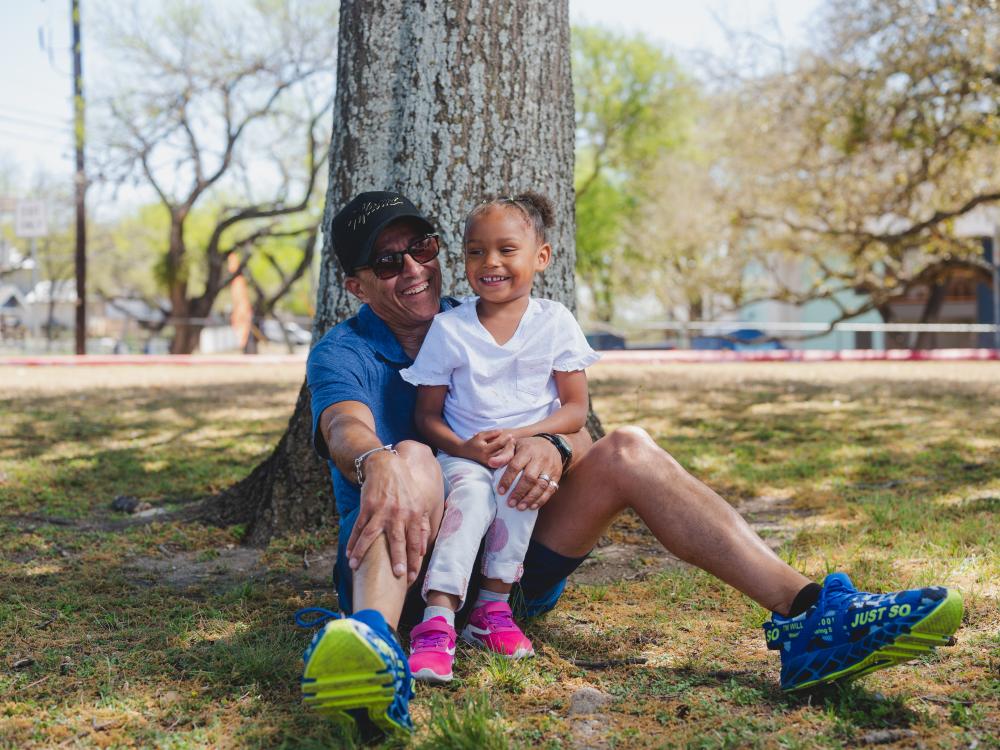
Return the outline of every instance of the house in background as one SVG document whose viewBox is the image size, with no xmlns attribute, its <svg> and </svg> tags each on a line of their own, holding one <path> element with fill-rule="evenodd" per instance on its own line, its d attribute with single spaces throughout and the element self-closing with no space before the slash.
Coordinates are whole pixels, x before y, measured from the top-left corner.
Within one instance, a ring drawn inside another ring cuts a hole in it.
<svg viewBox="0 0 1000 750">
<path fill-rule="evenodd" d="M 836 330 L 824 333 L 824 328 L 841 316 L 841 310 L 834 301 L 820 299 L 799 305 L 773 300 L 758 301 L 742 306 L 732 318 L 747 324 L 758 323 L 762 325 L 780 323 L 792 324 L 788 331 L 772 330 L 766 331 L 777 338 L 789 349 L 839 350 L 844 349 L 885 349 L 884 333 L 880 332 Z M 765 273 L 761 267 L 751 267 L 747 273 L 770 279 L 787 289 L 806 291 L 812 282 L 805 263 L 789 258 L 780 261 Z M 864 297 L 846 289 L 837 295 L 838 302 L 847 309 L 855 308 L 864 301 Z M 851 319 L 852 323 L 882 323 L 882 317 L 875 311 L 871 311 Z M 810 330 L 794 330 L 800 324 L 810 324 Z"/>
<path fill-rule="evenodd" d="M 802 349 L 988 348 L 994 345 L 993 334 L 978 332 L 922 332 L 836 331 L 807 338 L 793 332 L 777 334 L 787 348 Z M 973 273 L 955 273 L 946 284 L 936 314 L 926 322 L 954 324 L 993 324 L 993 291 L 991 285 L 981 283 Z M 733 319 L 748 322 L 767 322 L 828 324 L 841 315 L 837 305 L 828 300 L 816 300 L 801 306 L 772 301 L 759 302 L 744 306 Z M 981 207 L 956 220 L 954 230 L 959 237 L 978 239 L 983 249 L 983 259 L 988 264 L 993 264 L 993 247 L 1000 223 L 1000 207 Z M 930 295 L 928 287 L 918 287 L 890 305 L 891 323 L 920 323 Z M 803 276 L 804 266 L 791 262 L 778 269 L 782 282 L 791 288 L 804 288 L 810 280 Z M 840 302 L 849 308 L 858 305 L 865 298 L 846 290 L 838 295 Z M 884 321 L 878 311 L 870 311 L 847 322 L 879 324 Z"/>
</svg>

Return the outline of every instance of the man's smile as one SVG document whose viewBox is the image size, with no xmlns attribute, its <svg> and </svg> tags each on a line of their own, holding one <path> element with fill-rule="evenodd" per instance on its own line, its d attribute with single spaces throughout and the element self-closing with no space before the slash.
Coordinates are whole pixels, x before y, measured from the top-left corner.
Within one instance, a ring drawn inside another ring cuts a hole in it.
<svg viewBox="0 0 1000 750">
<path fill-rule="evenodd" d="M 429 281 L 423 281 L 418 284 L 407 289 L 402 291 L 401 294 L 404 296 L 413 296 L 422 292 L 426 291 L 429 287 Z"/>
</svg>

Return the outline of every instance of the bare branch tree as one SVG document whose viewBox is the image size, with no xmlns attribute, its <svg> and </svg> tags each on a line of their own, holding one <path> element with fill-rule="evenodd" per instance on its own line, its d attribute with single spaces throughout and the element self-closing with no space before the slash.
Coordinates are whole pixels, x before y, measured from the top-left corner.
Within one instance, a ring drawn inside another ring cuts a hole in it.
<svg viewBox="0 0 1000 750">
<path fill-rule="evenodd" d="M 830 0 L 821 40 L 787 70 L 747 79 L 724 92 L 729 99 L 730 143 L 721 168 L 732 188 L 731 223 L 765 255 L 796 258 L 806 280 L 791 286 L 777 282 L 768 297 L 797 304 L 817 299 L 838 300 L 840 320 L 875 310 L 886 316 L 892 303 L 923 287 L 936 300 L 943 285 L 956 276 L 987 282 L 989 271 L 977 239 L 959 235 L 955 220 L 1000 202 L 1000 75 L 1000 26 L 995 3 L 985 0 L 932 4 L 895 0 Z M 932 315 L 938 304 L 929 299 L 922 318 Z"/>
<path fill-rule="evenodd" d="M 196 348 L 203 321 L 211 315 L 215 301 L 235 276 L 226 270 L 229 255 L 239 254 L 241 274 L 257 246 L 268 238 L 290 231 L 289 221 L 300 227 L 295 233 L 314 231 L 319 222 L 319 185 L 328 154 L 333 81 L 336 63 L 336 14 L 327 4 L 312 0 L 274 4 L 259 0 L 244 7 L 221 10 L 206 2 L 168 2 L 155 20 L 139 14 L 113 17 L 101 34 L 117 59 L 128 63 L 131 80 L 115 82 L 103 99 L 106 126 L 104 136 L 110 158 L 101 171 L 119 182 L 130 180 L 149 187 L 169 215 L 169 228 L 163 244 L 162 280 L 174 334 L 170 351 L 184 354 Z M 214 216 L 207 239 L 194 245 L 188 222 L 196 209 Z"/>
</svg>

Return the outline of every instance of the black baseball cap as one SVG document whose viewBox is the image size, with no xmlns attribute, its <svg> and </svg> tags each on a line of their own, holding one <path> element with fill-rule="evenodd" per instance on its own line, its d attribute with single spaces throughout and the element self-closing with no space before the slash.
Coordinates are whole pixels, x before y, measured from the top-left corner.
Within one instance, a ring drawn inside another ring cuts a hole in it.
<svg viewBox="0 0 1000 750">
<path fill-rule="evenodd" d="M 405 197 L 396 192 L 373 191 L 360 193 L 353 199 L 332 219 L 332 238 L 335 251 L 344 273 L 349 275 L 358 268 L 369 264 L 374 243 L 381 231 L 394 221 L 405 218 L 416 220 L 430 233 L 435 231 L 434 225 Z"/>
</svg>

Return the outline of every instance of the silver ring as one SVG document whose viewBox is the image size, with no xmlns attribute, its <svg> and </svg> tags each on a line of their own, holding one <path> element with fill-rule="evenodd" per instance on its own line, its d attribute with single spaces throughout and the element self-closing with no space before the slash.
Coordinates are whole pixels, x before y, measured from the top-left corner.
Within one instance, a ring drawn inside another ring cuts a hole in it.
<svg viewBox="0 0 1000 750">
<path fill-rule="evenodd" d="M 547 482 L 551 482 L 551 479 L 547 474 L 543 473 L 539 475 L 539 478 L 546 481 Z"/>
<path fill-rule="evenodd" d="M 558 483 L 552 480 L 549 480 L 549 486 L 554 490 L 558 490 L 559 486 Z"/>
</svg>

